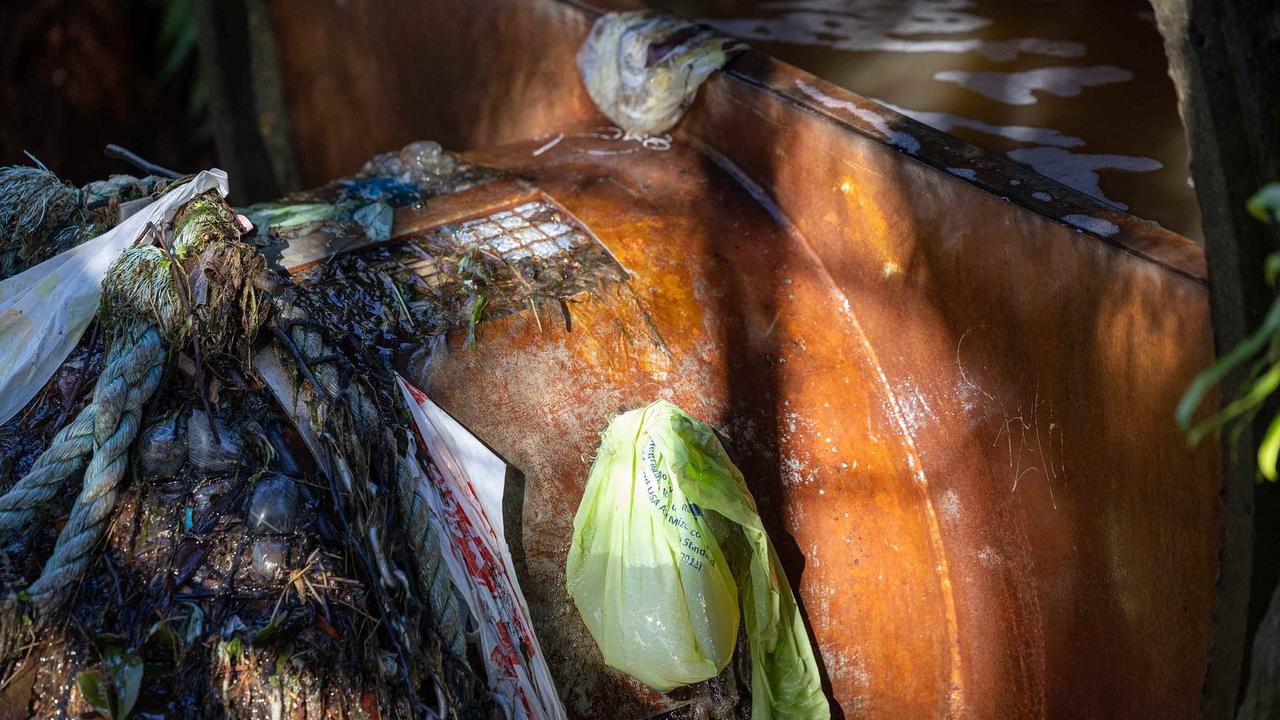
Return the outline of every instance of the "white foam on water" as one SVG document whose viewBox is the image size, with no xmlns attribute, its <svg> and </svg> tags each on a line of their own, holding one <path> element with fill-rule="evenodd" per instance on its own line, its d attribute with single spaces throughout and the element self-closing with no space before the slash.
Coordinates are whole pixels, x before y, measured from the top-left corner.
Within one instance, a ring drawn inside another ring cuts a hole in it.
<svg viewBox="0 0 1280 720">
<path fill-rule="evenodd" d="M 1033 147 L 1011 150 L 1007 154 L 1011 159 L 1031 167 L 1034 171 L 1122 210 L 1127 209 L 1127 205 L 1107 198 L 1100 188 L 1099 170 L 1115 170 L 1129 172 L 1148 172 L 1161 169 L 1163 164 L 1152 158 L 1118 155 L 1073 153 L 1057 147 Z"/>
<path fill-rule="evenodd" d="M 1051 128 L 1015 125 L 996 125 L 944 112 L 920 111 L 902 107 L 876 98 L 878 104 L 944 132 L 952 133 L 956 128 L 963 128 L 1023 143 L 1061 147 L 1076 147 L 1084 144 L 1084 139 L 1064 134 Z"/>
<path fill-rule="evenodd" d="M 1105 219 L 1079 214 L 1070 214 L 1062 217 L 1062 220 L 1076 228 L 1094 233 L 1101 236 L 1108 237 L 1119 233 L 1119 227 L 1115 224 Z"/>
<path fill-rule="evenodd" d="M 1019 72 L 994 72 L 942 71 L 934 75 L 935 80 L 954 83 L 997 101 L 1012 105 L 1032 105 L 1038 101 L 1035 92 L 1041 91 L 1061 97 L 1076 97 L 1085 88 L 1130 81 L 1134 76 L 1132 72 L 1115 66 L 1102 65 L 1086 67 L 1047 67 Z"/>
<path fill-rule="evenodd" d="M 977 177 L 975 169 L 965 168 L 949 167 L 945 169 L 949 174 L 971 180 L 976 180 Z"/>
<path fill-rule="evenodd" d="M 1032 197 L 1038 200 L 1045 202 L 1051 201 L 1054 198 L 1048 193 L 1039 191 L 1032 193 Z"/>
<path fill-rule="evenodd" d="M 920 143 L 914 136 L 891 128 L 887 118 L 847 100 L 843 100 L 827 95 L 817 88 L 801 80 L 796 80 L 795 85 L 802 92 L 829 109 L 845 110 L 870 125 L 893 145 L 910 154 L 916 154 L 920 149 Z"/>
<path fill-rule="evenodd" d="M 746 40 L 827 47 L 840 50 L 915 53 L 937 52 L 954 54 L 976 52 L 996 61 L 1010 61 L 1023 54 L 1070 58 L 1083 56 L 1085 49 L 1081 43 L 1033 38 L 986 41 L 975 38 L 936 39 L 940 35 L 962 35 L 980 30 L 991 24 L 992 20 L 965 11 L 974 5 L 970 0 L 916 0 L 909 2 L 889 0 L 784 0 L 760 5 L 758 9 L 778 14 L 770 17 L 748 18 L 703 18 L 699 20 L 729 35 Z M 929 39 L 913 39 L 923 35 Z"/>
</svg>

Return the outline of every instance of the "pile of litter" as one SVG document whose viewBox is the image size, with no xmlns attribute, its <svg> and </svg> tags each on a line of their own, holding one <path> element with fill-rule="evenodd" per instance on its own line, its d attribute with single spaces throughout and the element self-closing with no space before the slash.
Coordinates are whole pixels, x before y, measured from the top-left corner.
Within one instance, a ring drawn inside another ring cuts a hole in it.
<svg viewBox="0 0 1280 720">
<path fill-rule="evenodd" d="M 263 262 L 264 251 L 298 232 L 322 230 L 358 234 L 371 243 L 387 239 L 392 210 L 494 175 L 458 162 L 429 142 L 374 162 L 398 173 L 347 178 L 316 194 L 247 209 L 237 217 L 219 194 L 178 180 L 161 200 L 174 207 L 116 228 L 136 235 L 107 252 L 87 243 L 11 279 L 4 297 L 22 297 L 40 273 L 107 262 L 101 298 L 76 298 L 90 319 L 66 358 L 53 357 L 54 375 L 0 429 L 3 545 L 0 628 L 5 697 L 39 716 L 95 711 L 107 717 L 271 714 L 300 702 L 320 705 L 313 710 L 398 717 L 505 717 L 534 685 L 497 682 L 465 641 L 465 626 L 482 627 L 487 619 L 469 612 L 448 570 L 449 546 L 426 516 L 417 483 L 434 471 L 437 455 L 415 448 L 419 440 L 390 362 L 393 338 L 405 343 L 411 333 L 387 321 L 377 337 L 359 331 L 378 320 L 352 317 L 351 308 L 392 308 L 386 297 L 367 295 L 364 304 L 344 303 L 372 275 L 355 272 L 346 288 L 301 285 Z M 443 334 L 457 309 L 443 305 L 434 315 Z M 111 242 L 110 226 L 80 233 Z M 467 484 L 466 466 L 442 474 Z M 516 716 L 562 715 L 552 691 L 551 711 Z M 546 669 L 532 675 L 551 688 Z M 433 508 L 431 518 L 448 517 L 447 508 Z M 475 291 L 490 278 L 478 270 Z M 409 292 L 380 284 L 377 292 Z"/>
<path fill-rule="evenodd" d="M 371 159 L 358 174 L 312 191 L 237 210 L 228 206 L 225 174 L 119 176 L 77 190 L 41 167 L 0 169 L 0 585 L 0 707 L 24 707 L 32 716 L 173 717 L 566 718 L 502 529 L 505 464 L 413 385 L 414 370 L 439 358 L 450 335 L 483 344 L 483 322 L 516 313 L 571 326 L 566 299 L 627 284 L 627 272 L 566 210 L 516 177 L 465 162 L 432 142 L 419 142 Z M 566 587 L 608 664 L 670 697 L 668 718 L 828 717 L 801 615 L 744 482 L 710 428 L 664 402 L 619 415 L 607 430 L 574 525 Z M 602 19 L 578 59 L 593 97 L 628 130 L 642 135 L 667 130 L 735 46 L 702 29 L 644 13 Z M 397 235 L 398 221 L 439 199 L 502 182 L 524 193 L 506 206 Z M 320 256 L 298 261 L 301 247 Z"/>
</svg>

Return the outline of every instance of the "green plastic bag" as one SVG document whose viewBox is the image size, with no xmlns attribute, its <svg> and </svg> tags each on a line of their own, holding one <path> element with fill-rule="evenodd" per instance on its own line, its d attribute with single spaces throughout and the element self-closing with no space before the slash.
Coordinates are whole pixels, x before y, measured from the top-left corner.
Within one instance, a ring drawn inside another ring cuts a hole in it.
<svg viewBox="0 0 1280 720">
<path fill-rule="evenodd" d="M 739 625 L 739 599 L 744 612 L 752 666 L 752 718 L 829 718 L 829 706 L 821 688 L 817 666 L 798 608 L 739 470 L 732 463 L 711 428 L 668 402 L 661 401 L 615 418 L 605 432 L 575 520 L 566 573 L 568 590 L 608 664 L 661 691 L 715 677 L 731 659 Z"/>
</svg>

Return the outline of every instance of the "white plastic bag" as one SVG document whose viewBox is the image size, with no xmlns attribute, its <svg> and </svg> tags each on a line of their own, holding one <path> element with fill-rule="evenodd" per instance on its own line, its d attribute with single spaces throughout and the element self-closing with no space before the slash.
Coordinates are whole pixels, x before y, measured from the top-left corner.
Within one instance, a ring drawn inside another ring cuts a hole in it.
<svg viewBox="0 0 1280 720">
<path fill-rule="evenodd" d="M 38 393 L 70 353 L 97 311 L 101 294 L 101 283 L 111 263 L 143 234 L 149 224 L 164 227 L 182 205 L 198 195 L 215 188 L 225 197 L 229 190 L 227 174 L 222 170 L 212 169 L 198 174 L 191 181 L 171 190 L 106 233 L 0 282 L 0 424 L 7 422 Z"/>
</svg>

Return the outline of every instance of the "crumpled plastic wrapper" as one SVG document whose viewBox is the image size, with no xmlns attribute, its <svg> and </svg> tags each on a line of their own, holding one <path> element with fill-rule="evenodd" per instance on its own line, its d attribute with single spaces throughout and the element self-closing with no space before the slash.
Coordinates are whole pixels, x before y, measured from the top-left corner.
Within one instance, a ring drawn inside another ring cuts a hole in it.
<svg viewBox="0 0 1280 720">
<path fill-rule="evenodd" d="M 699 87 L 711 73 L 722 67 L 733 54 L 745 49 L 745 45 L 710 28 L 668 15 L 647 11 L 605 14 L 597 21 L 577 55 L 578 68 L 589 94 L 601 112 L 631 136 L 642 137 L 663 133 L 675 126 L 695 99 Z"/>
</svg>

